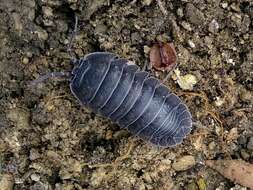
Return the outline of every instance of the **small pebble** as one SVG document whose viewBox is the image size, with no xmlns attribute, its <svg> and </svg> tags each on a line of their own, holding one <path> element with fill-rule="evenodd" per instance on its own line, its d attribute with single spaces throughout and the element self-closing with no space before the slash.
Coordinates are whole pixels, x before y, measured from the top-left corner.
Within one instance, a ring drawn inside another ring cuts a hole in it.
<svg viewBox="0 0 253 190">
<path fill-rule="evenodd" d="M 251 102 L 253 98 L 252 92 L 249 91 L 245 89 L 241 89 L 243 90 L 240 90 L 240 94 L 239 95 L 241 100 L 245 102 Z"/>
<path fill-rule="evenodd" d="M 244 149 L 242 149 L 240 153 L 242 157 L 244 160 L 248 160 L 250 157 L 249 153 Z"/>
<path fill-rule="evenodd" d="M 236 184 L 235 186 L 229 189 L 230 190 L 247 190 L 247 188 L 245 187 L 239 186 L 241 185 Z"/>
<path fill-rule="evenodd" d="M 213 151 L 211 150 L 215 150 L 216 146 L 216 144 L 213 140 L 210 144 L 209 142 L 208 149 L 209 147 L 209 150 Z"/>
<path fill-rule="evenodd" d="M 193 41 L 192 40 L 188 40 L 188 44 L 191 48 L 195 48 L 196 47 Z"/>
<path fill-rule="evenodd" d="M 184 15 L 183 10 L 184 9 L 181 8 L 177 9 L 177 14 L 179 17 L 183 17 Z"/>
<path fill-rule="evenodd" d="M 195 158 L 193 156 L 189 155 L 185 156 L 181 158 L 180 158 L 175 162 L 172 164 L 173 169 L 175 169 L 177 171 L 183 171 L 188 169 L 192 167 L 196 164 Z"/>
<path fill-rule="evenodd" d="M 237 139 L 239 135 L 238 131 L 239 130 L 235 127 L 231 129 L 227 135 L 226 140 L 229 142 L 233 141 Z"/>
<path fill-rule="evenodd" d="M 40 155 L 38 151 L 39 150 L 33 149 L 30 150 L 29 158 L 31 161 L 35 160 L 41 157 L 40 156 Z"/>
<path fill-rule="evenodd" d="M 42 9 L 42 11 L 45 17 L 52 17 L 53 15 L 53 9 L 50 7 L 43 6 Z"/>
<path fill-rule="evenodd" d="M 38 182 L 40 180 L 40 176 L 37 174 L 31 174 L 31 176 L 30 176 L 32 180 Z"/>
<path fill-rule="evenodd" d="M 217 135 L 221 135 L 222 131 L 223 132 L 220 126 L 215 126 L 215 132 Z"/>
<path fill-rule="evenodd" d="M 216 99 L 214 103 L 215 103 L 215 106 L 219 107 L 223 105 L 225 102 L 223 98 L 217 97 L 216 98 Z"/>
<path fill-rule="evenodd" d="M 183 76 L 180 75 L 180 71 L 177 69 L 174 70 L 174 71 L 176 75 L 177 82 L 179 85 L 181 89 L 186 90 L 193 90 L 194 85 L 197 83 L 197 77 L 191 74 L 187 74 Z"/>
<path fill-rule="evenodd" d="M 22 29 L 23 31 L 23 25 L 21 20 L 22 20 L 20 15 L 18 13 L 14 12 L 15 13 L 12 13 L 13 20 L 14 22 L 15 30 L 17 31 L 20 36 L 21 34 Z"/>
<path fill-rule="evenodd" d="M 184 21 L 183 20 L 181 24 L 184 29 L 188 31 L 192 31 L 192 27 L 191 27 L 190 23 Z"/>
<path fill-rule="evenodd" d="M 239 14 L 235 13 L 235 14 L 231 16 L 231 20 L 239 27 L 241 24 L 242 20 L 242 16 Z"/>
<path fill-rule="evenodd" d="M 29 59 L 27 57 L 23 57 L 22 60 L 23 65 L 24 64 L 28 64 L 29 63 Z"/>
<path fill-rule="evenodd" d="M 144 53 L 147 55 L 148 55 L 150 51 L 150 47 L 145 45 L 143 48 L 144 49 Z"/>
<path fill-rule="evenodd" d="M 240 12 L 241 10 L 239 5 L 241 4 L 237 3 L 232 3 L 230 6 L 233 11 Z"/>
<path fill-rule="evenodd" d="M 219 29 L 219 25 L 217 21 L 214 19 L 209 23 L 208 28 L 209 32 L 213 33 L 217 33 Z"/>
<path fill-rule="evenodd" d="M 227 2 L 223 2 L 222 4 L 221 2 L 221 6 L 224 10 L 225 9 L 228 7 L 228 3 Z"/>
</svg>

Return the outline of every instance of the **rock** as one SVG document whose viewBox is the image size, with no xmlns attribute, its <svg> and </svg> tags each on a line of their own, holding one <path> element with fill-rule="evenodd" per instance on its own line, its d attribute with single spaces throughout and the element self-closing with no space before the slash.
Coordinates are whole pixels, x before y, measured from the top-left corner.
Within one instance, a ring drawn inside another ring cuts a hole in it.
<svg viewBox="0 0 253 190">
<path fill-rule="evenodd" d="M 219 107 L 223 105 L 225 102 L 224 98 L 219 97 L 215 97 L 216 101 L 215 99 L 215 103 L 214 101 L 215 106 Z"/>
<path fill-rule="evenodd" d="M 23 29 L 23 25 L 22 24 L 20 15 L 14 12 L 13 14 L 12 12 L 12 15 L 14 22 L 15 29 L 18 33 L 20 36 Z"/>
<path fill-rule="evenodd" d="M 240 99 L 245 102 L 251 102 L 253 98 L 253 97 L 252 93 L 244 88 L 240 90 L 239 95 Z"/>
<path fill-rule="evenodd" d="M 29 63 L 29 58 L 27 57 L 23 57 L 22 59 L 22 63 L 25 64 L 25 65 Z"/>
<path fill-rule="evenodd" d="M 236 13 L 231 16 L 231 20 L 234 22 L 237 27 L 240 27 L 241 25 L 242 20 L 242 16 L 239 14 Z"/>
<path fill-rule="evenodd" d="M 177 171 L 182 171 L 186 170 L 190 168 L 196 164 L 195 158 L 193 156 L 189 155 L 188 155 L 186 156 L 185 156 L 179 159 L 175 162 L 172 164 L 172 168 L 176 170 Z"/>
<path fill-rule="evenodd" d="M 208 27 L 208 31 L 212 33 L 217 33 L 219 29 L 219 25 L 217 21 L 214 19 L 209 23 Z"/>
<path fill-rule="evenodd" d="M 43 6 L 42 9 L 42 13 L 43 13 L 45 17 L 52 17 L 53 15 L 53 9 L 50 7 Z"/>
<path fill-rule="evenodd" d="M 250 158 L 250 154 L 244 149 L 243 148 L 240 152 L 240 154 L 244 160 L 248 160 Z"/>
<path fill-rule="evenodd" d="M 253 137 L 250 137 L 250 138 L 247 144 L 247 149 L 252 150 L 253 150 Z"/>
<path fill-rule="evenodd" d="M 229 132 L 226 137 L 226 140 L 229 142 L 236 140 L 239 136 L 238 130 L 235 126 L 234 128 L 232 128 Z"/>
<path fill-rule="evenodd" d="M 240 185 L 237 184 L 233 187 L 229 189 L 231 190 L 247 190 L 247 188 Z"/>
<path fill-rule="evenodd" d="M 227 2 L 223 2 L 222 4 L 221 2 L 221 6 L 224 10 L 225 9 L 228 7 L 228 3 Z"/>
<path fill-rule="evenodd" d="M 182 18 L 184 15 L 183 9 L 182 8 L 178 8 L 180 9 L 177 9 L 177 15 Z"/>
<path fill-rule="evenodd" d="M 40 40 L 44 40 L 44 41 L 48 39 L 48 35 L 47 31 L 42 29 L 43 28 L 38 28 L 38 30 L 34 31 L 35 35 L 36 33 L 37 35 Z"/>
<path fill-rule="evenodd" d="M 32 180 L 38 182 L 40 180 L 40 176 L 37 174 L 31 174 L 31 176 L 30 176 Z"/>
<path fill-rule="evenodd" d="M 188 20 L 188 21 L 197 26 L 199 25 L 203 25 L 204 19 L 205 21 L 204 14 L 192 4 L 191 3 L 187 3 L 185 11 L 186 11 L 186 17 Z"/>
<path fill-rule="evenodd" d="M 209 147 L 209 150 L 213 151 L 211 150 L 215 150 L 216 146 L 217 146 L 215 142 L 213 140 L 210 144 L 209 142 L 208 149 Z"/>
<path fill-rule="evenodd" d="M 143 47 L 144 54 L 145 53 L 147 55 L 148 55 L 150 51 L 150 47 L 146 45 Z"/>
<path fill-rule="evenodd" d="M 242 19 L 242 24 L 241 22 L 240 30 L 244 33 L 248 31 L 249 31 L 250 23 L 251 25 L 251 20 L 249 16 L 248 15 L 244 15 Z"/>
<path fill-rule="evenodd" d="M 33 149 L 30 150 L 29 158 L 31 161 L 35 160 L 41 157 L 41 156 L 38 151 L 39 150 Z"/>
<path fill-rule="evenodd" d="M 238 3 L 232 3 L 230 6 L 231 9 L 236 12 L 240 12 L 241 11 L 240 7 Z"/>
<path fill-rule="evenodd" d="M 193 50 L 196 46 L 192 40 L 188 40 L 188 44 Z"/>
<path fill-rule="evenodd" d="M 3 174 L 2 176 L 1 174 L 0 183 L 0 190 L 11 190 L 13 189 L 14 179 L 13 181 L 13 176 L 9 174 Z"/>
<path fill-rule="evenodd" d="M 181 24 L 184 29 L 188 31 L 192 31 L 192 27 L 191 27 L 190 23 L 184 21 L 183 20 Z"/>
<path fill-rule="evenodd" d="M 189 74 L 182 76 L 180 75 L 180 71 L 177 69 L 174 70 L 176 76 L 177 82 L 179 85 L 181 89 L 186 90 L 193 90 L 193 86 L 197 83 L 197 77 L 191 74 Z"/>
<path fill-rule="evenodd" d="M 199 151 L 202 151 L 205 146 L 203 142 L 203 136 L 200 135 L 200 137 L 199 135 L 196 139 L 195 137 L 192 143 L 195 149 Z"/>
</svg>

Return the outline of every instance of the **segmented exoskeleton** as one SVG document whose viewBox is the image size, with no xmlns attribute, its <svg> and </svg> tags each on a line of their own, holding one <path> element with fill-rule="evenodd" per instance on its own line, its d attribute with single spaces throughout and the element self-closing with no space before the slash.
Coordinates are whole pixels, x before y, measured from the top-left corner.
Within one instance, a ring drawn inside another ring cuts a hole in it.
<svg viewBox="0 0 253 190">
<path fill-rule="evenodd" d="M 184 103 L 164 85 L 157 79 L 149 75 L 149 72 L 141 71 L 137 65 L 130 64 L 128 60 L 119 58 L 115 54 L 104 52 L 97 52 L 86 55 L 83 59 L 78 60 L 71 74 L 71 78 L 70 87 L 72 92 L 79 101 L 84 105 L 88 107 L 94 112 L 108 118 L 117 123 L 120 127 L 128 130 L 133 134 L 156 145 L 163 147 L 170 147 L 182 142 L 183 138 L 191 131 L 192 123 L 191 115 Z"/>
</svg>

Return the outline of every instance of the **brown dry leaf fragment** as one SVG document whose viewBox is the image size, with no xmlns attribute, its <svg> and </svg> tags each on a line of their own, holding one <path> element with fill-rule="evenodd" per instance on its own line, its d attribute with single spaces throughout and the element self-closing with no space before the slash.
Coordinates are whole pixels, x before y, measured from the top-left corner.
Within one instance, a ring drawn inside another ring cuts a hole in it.
<svg viewBox="0 0 253 190">
<path fill-rule="evenodd" d="M 173 43 L 166 43 L 158 42 L 153 45 L 150 50 L 150 62 L 151 66 L 158 70 L 167 71 L 169 71 L 176 67 L 177 57 L 175 49 Z"/>
<path fill-rule="evenodd" d="M 217 171 L 225 177 L 229 179 L 233 182 L 237 183 L 248 188 L 253 189 L 253 164 L 250 164 L 242 160 L 215 160 L 217 161 L 211 160 L 207 160 L 206 163 L 206 165 Z"/>
</svg>

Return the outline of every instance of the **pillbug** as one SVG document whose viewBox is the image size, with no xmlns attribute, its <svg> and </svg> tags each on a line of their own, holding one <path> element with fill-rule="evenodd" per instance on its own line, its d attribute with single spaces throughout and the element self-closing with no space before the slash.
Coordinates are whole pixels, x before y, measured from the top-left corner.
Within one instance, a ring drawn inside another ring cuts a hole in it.
<svg viewBox="0 0 253 190">
<path fill-rule="evenodd" d="M 89 108 L 94 112 L 110 119 L 121 127 L 144 140 L 161 147 L 171 147 L 181 143 L 184 137 L 191 131 L 192 123 L 191 115 L 186 106 L 182 101 L 157 79 L 151 76 L 145 71 L 141 71 L 137 65 L 131 64 L 127 59 L 118 58 L 115 54 L 106 52 L 96 52 L 87 55 L 83 58 L 75 61 L 75 66 L 71 73 L 63 72 L 49 73 L 32 82 L 33 83 L 41 82 L 47 78 L 54 76 L 65 76 L 70 77 L 70 89 L 74 96 L 79 100 L 81 104 Z"/>
</svg>

